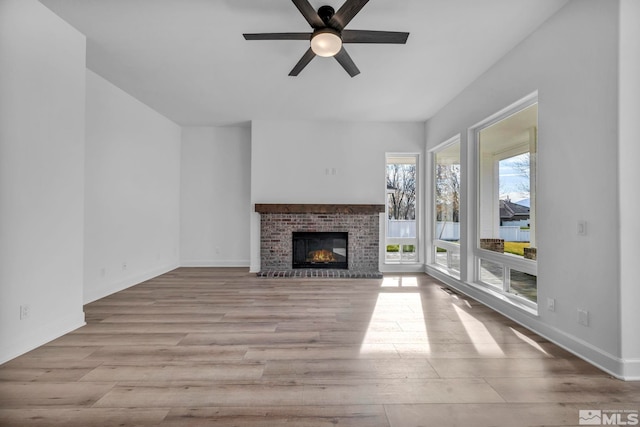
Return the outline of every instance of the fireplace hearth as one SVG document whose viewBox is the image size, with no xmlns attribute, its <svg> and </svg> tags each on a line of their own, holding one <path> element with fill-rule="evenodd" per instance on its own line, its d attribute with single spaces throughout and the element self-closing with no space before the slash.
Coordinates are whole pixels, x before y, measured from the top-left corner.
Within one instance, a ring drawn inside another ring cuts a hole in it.
<svg viewBox="0 0 640 427">
<path fill-rule="evenodd" d="M 320 269 L 348 269 L 348 232 L 292 232 L 292 268 L 297 269 L 307 268 Z"/>
</svg>

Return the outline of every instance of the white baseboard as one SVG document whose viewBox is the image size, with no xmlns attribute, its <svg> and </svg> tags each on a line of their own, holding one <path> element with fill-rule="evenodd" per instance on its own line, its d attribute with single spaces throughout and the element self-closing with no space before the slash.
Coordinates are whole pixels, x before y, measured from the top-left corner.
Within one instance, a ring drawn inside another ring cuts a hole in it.
<svg viewBox="0 0 640 427">
<path fill-rule="evenodd" d="M 180 265 L 183 267 L 242 267 L 247 268 L 251 265 L 249 260 L 214 260 L 208 259 L 206 260 L 181 260 Z"/>
<path fill-rule="evenodd" d="M 48 321 L 45 326 L 36 328 L 35 327 L 32 333 L 22 335 L 11 342 L 7 343 L 3 343 L 0 347 L 0 365 L 12 359 L 24 354 L 85 325 L 84 311 L 80 311 L 66 317 L 52 321 Z"/>
<path fill-rule="evenodd" d="M 85 289 L 84 296 L 84 304 L 87 304 L 140 283 L 158 276 L 173 270 L 180 266 L 172 263 L 152 270 L 132 275 L 96 289 Z"/>
<path fill-rule="evenodd" d="M 623 359 L 621 362 L 623 367 L 624 373 L 622 379 L 629 381 L 640 381 L 640 359 Z"/>
</svg>

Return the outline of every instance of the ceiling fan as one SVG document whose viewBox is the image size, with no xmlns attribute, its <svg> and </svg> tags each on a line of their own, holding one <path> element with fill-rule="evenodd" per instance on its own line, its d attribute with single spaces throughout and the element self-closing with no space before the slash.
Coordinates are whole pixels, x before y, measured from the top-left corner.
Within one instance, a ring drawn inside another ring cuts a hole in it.
<svg viewBox="0 0 640 427">
<path fill-rule="evenodd" d="M 347 25 L 369 0 L 346 0 L 337 12 L 330 6 L 321 6 L 316 13 L 308 0 L 292 0 L 295 5 L 313 29 L 311 33 L 290 32 L 282 33 L 268 33 L 242 34 L 246 40 L 310 40 L 310 47 L 290 72 L 288 76 L 297 76 L 309 63 L 316 55 L 326 57 L 334 57 L 352 78 L 359 74 L 359 70 L 345 49 L 343 43 L 405 44 L 409 35 L 407 32 L 376 31 L 366 30 L 350 30 L 344 29 Z"/>
</svg>

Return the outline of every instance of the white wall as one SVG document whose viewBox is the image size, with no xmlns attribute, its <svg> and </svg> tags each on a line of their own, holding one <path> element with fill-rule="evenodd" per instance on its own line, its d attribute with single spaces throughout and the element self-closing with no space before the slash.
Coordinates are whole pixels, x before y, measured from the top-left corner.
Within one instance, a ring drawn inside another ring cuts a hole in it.
<svg viewBox="0 0 640 427">
<path fill-rule="evenodd" d="M 35 0 L 2 0 L 0 6 L 0 364 L 84 324 L 82 307 L 84 116 L 85 90 L 85 37 Z M 20 321 L 20 305 L 29 305 L 29 317 Z"/>
<path fill-rule="evenodd" d="M 424 153 L 424 123 L 336 122 L 287 121 L 254 121 L 252 125 L 251 166 L 251 198 L 252 208 L 255 203 L 385 204 L 385 153 L 401 152 Z M 251 271 L 259 271 L 259 214 L 253 212 L 251 219 Z"/>
<path fill-rule="evenodd" d="M 91 71 L 87 70 L 86 133 L 86 155 L 84 301 L 89 302 L 118 291 L 175 268 L 179 265 L 180 167 L 180 127 Z"/>
<path fill-rule="evenodd" d="M 640 169 L 637 164 L 640 157 L 640 79 L 640 4 L 637 0 L 622 0 L 620 10 L 620 56 L 619 109 L 620 118 L 619 129 L 619 173 L 620 229 L 625 231 L 620 234 L 621 308 L 622 358 L 626 361 L 626 376 L 640 379 L 640 334 L 637 329 L 640 324 L 640 287 L 638 283 L 638 268 L 640 233 L 637 214 L 640 210 L 640 199 L 637 195 L 640 182 Z"/>
<path fill-rule="evenodd" d="M 181 204 L 181 265 L 186 266 L 245 267 L 249 265 L 249 219 L 250 197 L 251 155 L 251 128 L 247 127 L 185 127 L 182 131 Z"/>
<path fill-rule="evenodd" d="M 619 227 L 617 189 L 618 23 L 618 2 L 604 2 L 596 0 L 582 0 L 571 2 L 464 91 L 427 123 L 427 146 L 432 147 L 458 133 L 463 135 L 463 151 L 467 151 L 467 128 L 536 90 L 539 90 L 539 134 L 537 215 L 539 316 L 528 315 L 461 284 L 460 288 L 615 374 L 620 375 L 619 280 Z M 577 307 L 589 310 L 590 324 L 587 328 L 577 323 Z M 587 220 L 588 235 L 582 237 L 577 234 L 577 220 Z M 546 311 L 547 297 L 556 299 L 556 312 Z M 468 185 L 473 186 L 474 178 L 469 176 Z"/>
</svg>

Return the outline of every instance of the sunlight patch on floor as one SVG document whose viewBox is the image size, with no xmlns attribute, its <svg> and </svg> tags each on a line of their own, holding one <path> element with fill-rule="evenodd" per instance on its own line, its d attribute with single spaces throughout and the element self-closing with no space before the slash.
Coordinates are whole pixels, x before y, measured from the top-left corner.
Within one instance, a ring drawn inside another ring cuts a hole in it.
<svg viewBox="0 0 640 427">
<path fill-rule="evenodd" d="M 403 287 L 401 288 L 412 287 L 418 287 L 418 281 L 417 277 L 413 276 L 398 276 L 394 277 L 386 277 L 383 279 L 381 287 L 386 288 L 394 287 L 396 288 Z"/>
<path fill-rule="evenodd" d="M 504 356 L 504 352 L 483 323 L 455 305 L 452 305 L 466 331 L 467 334 L 478 354 L 486 356 Z"/>
<path fill-rule="evenodd" d="M 510 328 L 510 329 L 517 337 L 537 350 L 541 352 L 546 355 L 549 355 L 549 353 L 541 347 L 539 343 L 535 341 L 523 334 L 512 328 Z"/>
<path fill-rule="evenodd" d="M 402 291 L 398 288 L 418 288 L 418 281 L 416 277 L 384 277 L 381 287 L 387 289 L 380 292 L 370 319 L 369 324 L 361 345 L 360 354 L 365 354 L 396 351 L 393 343 L 404 343 L 408 340 L 419 345 L 421 352 L 429 353 L 430 349 L 421 298 L 421 294 L 417 292 L 408 292 Z M 400 322 L 416 325 L 410 332 L 392 333 L 377 330 L 374 325 L 386 322 Z M 397 292 L 388 288 L 397 288 Z M 388 346 L 394 347 L 392 351 Z"/>
</svg>

